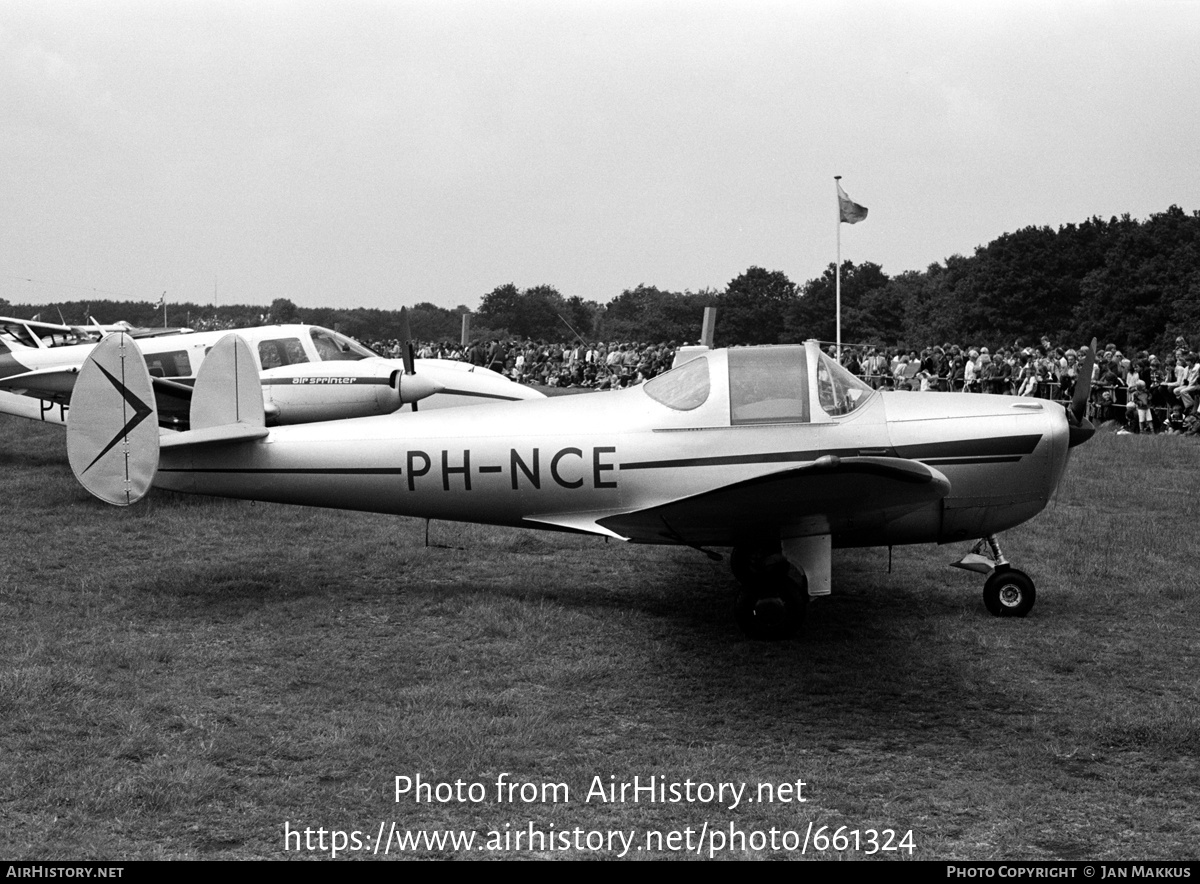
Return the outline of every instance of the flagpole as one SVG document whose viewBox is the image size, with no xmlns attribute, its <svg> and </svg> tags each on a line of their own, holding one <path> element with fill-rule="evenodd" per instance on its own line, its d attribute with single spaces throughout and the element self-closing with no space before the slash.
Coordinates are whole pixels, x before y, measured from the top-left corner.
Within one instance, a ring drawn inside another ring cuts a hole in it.
<svg viewBox="0 0 1200 884">
<path fill-rule="evenodd" d="M 840 239 L 841 217 L 841 205 L 840 194 L 835 194 L 837 209 L 836 223 L 837 235 L 837 256 L 835 268 L 836 314 L 836 358 L 839 363 L 841 358 L 841 331 L 840 310 L 841 304 L 840 281 Z M 842 176 L 838 174 L 835 178 L 835 189 Z"/>
</svg>

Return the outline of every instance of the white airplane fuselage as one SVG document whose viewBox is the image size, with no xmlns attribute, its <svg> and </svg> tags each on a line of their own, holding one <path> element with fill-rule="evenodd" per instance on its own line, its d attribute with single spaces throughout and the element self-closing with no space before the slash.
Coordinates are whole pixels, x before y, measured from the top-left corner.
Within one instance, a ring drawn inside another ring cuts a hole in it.
<svg viewBox="0 0 1200 884">
<path fill-rule="evenodd" d="M 597 531 L 596 519 L 612 513 L 649 508 L 731 483 L 746 482 L 825 458 L 882 457 L 907 458 L 933 467 L 950 481 L 948 495 L 906 513 L 868 512 L 833 522 L 798 518 L 799 533 L 831 534 L 835 546 L 957 541 L 1003 531 L 1038 514 L 1053 494 L 1066 464 L 1068 425 L 1062 408 L 1012 397 L 965 394 L 877 393 L 851 414 L 820 422 L 730 426 L 727 396 L 715 395 L 697 411 L 672 411 L 637 389 L 429 414 L 274 428 L 261 442 L 229 448 L 163 450 L 154 485 L 176 491 L 490 524 Z M 687 525 L 686 540 L 694 544 L 734 545 L 762 529 L 753 510 L 737 521 Z M 639 542 L 674 542 L 668 530 L 611 533 Z M 763 505 L 761 522 L 777 524 L 789 501 Z"/>
</svg>

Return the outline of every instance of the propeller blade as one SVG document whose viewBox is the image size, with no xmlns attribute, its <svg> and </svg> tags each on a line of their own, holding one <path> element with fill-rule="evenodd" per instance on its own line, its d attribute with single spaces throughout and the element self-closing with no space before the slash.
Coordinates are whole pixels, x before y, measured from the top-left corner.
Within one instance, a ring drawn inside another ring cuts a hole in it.
<svg viewBox="0 0 1200 884">
<path fill-rule="evenodd" d="M 402 358 L 406 375 L 411 375 L 415 374 L 415 367 L 414 350 L 412 344 L 412 337 L 407 308 L 402 306 L 400 313 L 401 341 Z"/>
<path fill-rule="evenodd" d="M 1076 424 L 1082 423 L 1086 415 L 1087 405 L 1090 394 L 1097 339 L 1093 338 L 1090 347 L 1081 363 L 1070 409 Z"/>
<path fill-rule="evenodd" d="M 1093 338 L 1090 347 L 1080 365 L 1079 373 L 1068 413 L 1069 426 L 1069 447 L 1072 448 L 1089 440 L 1095 434 L 1095 428 L 1086 416 L 1091 389 L 1093 368 L 1098 339 Z"/>
<path fill-rule="evenodd" d="M 1089 440 L 1095 434 L 1095 427 L 1089 420 L 1085 419 L 1078 425 L 1072 424 L 1069 428 L 1068 447 L 1073 448 Z"/>
</svg>

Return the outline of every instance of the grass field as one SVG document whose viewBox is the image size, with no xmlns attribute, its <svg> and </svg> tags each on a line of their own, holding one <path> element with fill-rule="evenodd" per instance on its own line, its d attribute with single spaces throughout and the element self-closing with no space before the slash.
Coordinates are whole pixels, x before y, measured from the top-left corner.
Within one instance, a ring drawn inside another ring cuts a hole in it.
<svg viewBox="0 0 1200 884">
<path fill-rule="evenodd" d="M 285 841 L 285 825 L 331 847 L 334 831 L 355 832 L 372 851 L 380 830 L 471 831 L 498 850 L 422 847 L 403 856 L 615 856 L 621 849 L 589 851 L 586 833 L 632 832 L 632 857 L 695 856 L 699 834 L 733 837 L 719 857 L 799 857 L 784 832 L 860 831 L 860 850 L 806 847 L 808 857 L 863 858 L 869 830 L 910 833 L 912 848 L 873 854 L 901 859 L 1197 859 L 1200 855 L 1199 445 L 1194 439 L 1100 435 L 1076 451 L 1057 501 L 1036 520 L 1002 537 L 1006 554 L 1038 581 L 1039 602 L 1027 620 L 996 620 L 983 610 L 980 577 L 947 567 L 967 546 L 896 548 L 891 575 L 886 550 L 834 551 L 834 595 L 813 603 L 802 638 L 778 645 L 745 640 L 729 616 L 734 584 L 726 566 L 687 550 L 434 522 L 426 548 L 424 521 L 152 493 L 140 506 L 118 510 L 93 501 L 70 476 L 61 429 L 0 417 L 0 859 L 306 858 L 331 854 Z M 682 783 L 803 784 L 800 801 L 658 803 L 585 801 L 591 783 L 632 782 L 634 776 Z M 396 799 L 396 776 L 482 785 L 482 801 Z M 557 800 L 496 800 L 499 775 L 518 783 L 567 785 Z M 679 832 L 678 850 L 637 850 L 651 832 Z M 513 844 L 531 826 L 570 840 Z"/>
</svg>

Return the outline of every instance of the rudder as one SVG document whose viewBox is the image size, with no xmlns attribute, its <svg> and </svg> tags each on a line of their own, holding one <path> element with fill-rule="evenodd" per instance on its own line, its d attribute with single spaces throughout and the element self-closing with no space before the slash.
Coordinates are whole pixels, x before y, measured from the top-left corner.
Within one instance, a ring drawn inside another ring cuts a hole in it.
<svg viewBox="0 0 1200 884">
<path fill-rule="evenodd" d="M 242 337 L 232 333 L 223 337 L 208 353 L 198 372 L 191 401 L 190 424 L 191 430 L 201 430 L 233 424 L 242 424 L 252 427 L 265 427 L 263 395 L 260 375 L 250 347 Z"/>
<path fill-rule="evenodd" d="M 148 492 L 157 471 L 159 452 L 159 426 L 151 380 L 142 354 L 133 338 L 122 331 L 105 337 L 90 353 L 75 382 L 67 424 L 68 459 L 78 481 L 94 496 L 111 504 L 125 506 L 137 502 Z"/>
</svg>

